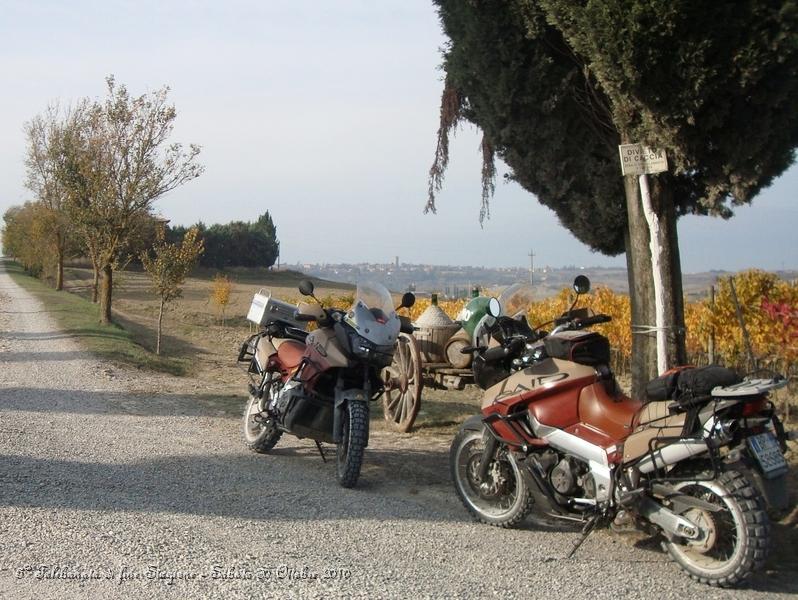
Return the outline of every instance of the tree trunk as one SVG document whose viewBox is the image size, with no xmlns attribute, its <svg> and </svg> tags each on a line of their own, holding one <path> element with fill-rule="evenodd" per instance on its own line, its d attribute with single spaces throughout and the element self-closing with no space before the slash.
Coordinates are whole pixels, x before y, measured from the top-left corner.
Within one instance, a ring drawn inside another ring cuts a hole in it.
<svg viewBox="0 0 798 600">
<path fill-rule="evenodd" d="M 638 333 L 636 327 L 652 324 L 654 319 L 653 306 L 654 302 L 648 230 L 639 197 L 637 178 L 628 175 L 624 179 L 627 211 L 628 229 L 626 233 L 626 246 L 627 268 L 631 309 L 631 323 L 633 328 L 631 368 L 632 384 L 632 397 L 641 398 L 645 392 L 645 385 L 654 375 L 656 356 L 655 338 L 650 333 Z"/>
<path fill-rule="evenodd" d="M 684 364 L 686 360 L 684 328 L 684 309 L 676 213 L 671 193 L 664 176 L 650 177 L 651 199 L 653 207 L 659 218 L 660 230 L 662 276 L 665 293 L 664 302 L 668 365 Z M 643 212 L 636 178 L 626 176 L 625 183 L 627 206 L 628 228 L 626 239 L 627 261 L 632 318 L 632 325 L 637 328 L 655 325 L 655 304 L 651 256 L 649 244 L 649 229 Z M 632 396 L 638 398 L 644 397 L 646 383 L 656 375 L 656 333 L 652 332 L 634 332 L 632 339 Z"/>
<path fill-rule="evenodd" d="M 99 290 L 100 270 L 98 265 L 96 261 L 92 258 L 93 277 L 92 292 L 92 303 L 97 303 L 98 301 L 99 293 L 98 295 Z"/>
<path fill-rule="evenodd" d="M 160 303 L 158 319 L 157 325 L 156 346 L 156 354 L 160 355 L 162 324 L 165 303 L 163 298 L 161 298 Z"/>
<path fill-rule="evenodd" d="M 113 270 L 111 264 L 107 264 L 102 267 L 102 279 L 100 289 L 99 301 L 100 305 L 100 322 L 104 324 L 110 324 L 112 321 L 111 308 L 113 280 Z"/>
<path fill-rule="evenodd" d="M 64 282 L 64 253 L 60 239 L 60 235 L 56 252 L 57 252 L 56 281 L 55 286 L 55 291 L 62 291 Z"/>
</svg>

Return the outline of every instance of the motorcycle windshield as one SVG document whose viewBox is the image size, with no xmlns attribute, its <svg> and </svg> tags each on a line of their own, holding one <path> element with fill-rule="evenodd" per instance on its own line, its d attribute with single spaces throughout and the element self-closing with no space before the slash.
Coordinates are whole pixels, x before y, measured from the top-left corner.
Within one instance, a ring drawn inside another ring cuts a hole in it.
<svg viewBox="0 0 798 600">
<path fill-rule="evenodd" d="M 512 317 L 516 317 L 520 315 L 526 315 L 531 307 L 533 302 L 533 290 L 531 284 L 526 283 L 517 283 L 510 286 L 503 291 L 498 297 L 502 310 L 502 315 Z"/>
<path fill-rule="evenodd" d="M 399 330 L 400 323 L 395 311 L 391 295 L 385 287 L 377 282 L 358 283 L 354 304 L 348 315 L 348 321 L 357 331 L 363 337 L 377 345 L 388 345 L 394 343 Z"/>
<path fill-rule="evenodd" d="M 386 319 L 395 311 L 393 304 L 392 298 L 388 290 L 381 284 L 373 282 L 367 282 L 357 284 L 355 300 L 355 304 L 361 303 L 377 317 L 382 316 Z"/>
</svg>

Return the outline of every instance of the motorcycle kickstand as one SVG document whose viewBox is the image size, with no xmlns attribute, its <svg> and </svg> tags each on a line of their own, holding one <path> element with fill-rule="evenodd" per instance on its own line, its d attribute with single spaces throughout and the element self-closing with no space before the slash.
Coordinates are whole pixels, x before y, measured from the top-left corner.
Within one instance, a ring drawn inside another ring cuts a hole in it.
<svg viewBox="0 0 798 600">
<path fill-rule="evenodd" d="M 596 514 L 588 520 L 583 529 L 580 537 L 565 558 L 570 559 L 581 546 L 587 538 L 594 530 L 603 515 L 600 514 Z"/>
<path fill-rule="evenodd" d="M 327 461 L 322 447 L 319 441 L 318 440 L 314 440 L 314 441 L 322 459 L 325 464 Z"/>
</svg>

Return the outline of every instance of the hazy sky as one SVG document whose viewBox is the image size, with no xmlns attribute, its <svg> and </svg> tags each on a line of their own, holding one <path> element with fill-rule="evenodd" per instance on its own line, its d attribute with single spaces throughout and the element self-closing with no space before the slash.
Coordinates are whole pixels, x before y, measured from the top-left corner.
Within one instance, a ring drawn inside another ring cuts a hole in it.
<svg viewBox="0 0 798 600">
<path fill-rule="evenodd" d="M 177 224 L 254 220 L 268 208 L 277 226 L 284 262 L 388 262 L 398 255 L 403 262 L 500 266 L 528 265 L 528 252 L 534 248 L 536 265 L 621 265 L 625 260 L 592 253 L 559 224 L 554 214 L 515 184 L 498 184 L 490 218 L 482 229 L 478 222 L 480 198 L 478 135 L 468 127 L 457 134 L 437 215 L 423 215 L 428 172 L 435 146 L 441 78 L 439 50 L 444 41 L 436 15 L 429 0 L 244 1 L 18 1 L 0 0 L 0 76 L 4 92 L 0 98 L 0 211 L 30 198 L 23 184 L 24 122 L 45 109 L 49 102 L 104 95 L 104 78 L 111 73 L 135 95 L 168 84 L 179 115 L 173 140 L 201 144 L 205 174 L 161 199 L 157 209 Z M 798 267 L 798 168 L 794 167 L 730 221 L 692 217 L 679 221 L 684 272 L 755 267 L 773 269 Z"/>
</svg>

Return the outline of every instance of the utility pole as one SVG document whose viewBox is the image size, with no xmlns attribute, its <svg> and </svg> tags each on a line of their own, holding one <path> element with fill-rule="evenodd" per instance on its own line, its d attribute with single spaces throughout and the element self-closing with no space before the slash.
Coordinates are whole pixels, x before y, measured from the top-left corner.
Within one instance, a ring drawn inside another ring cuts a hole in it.
<svg viewBox="0 0 798 600">
<path fill-rule="evenodd" d="M 534 257 L 535 255 L 532 249 L 531 249 L 528 255 L 530 259 L 529 277 L 529 281 L 531 287 L 533 283 Z"/>
</svg>

